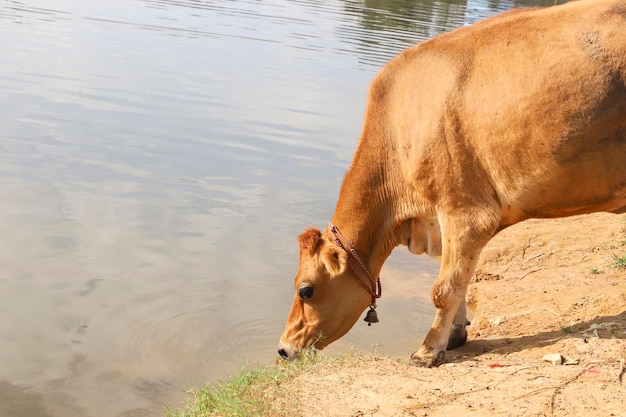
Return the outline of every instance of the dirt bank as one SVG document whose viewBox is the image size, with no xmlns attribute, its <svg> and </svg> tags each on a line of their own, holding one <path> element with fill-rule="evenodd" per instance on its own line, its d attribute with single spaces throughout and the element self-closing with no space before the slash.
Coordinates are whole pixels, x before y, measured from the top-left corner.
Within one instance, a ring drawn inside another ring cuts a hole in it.
<svg viewBox="0 0 626 417">
<path fill-rule="evenodd" d="M 467 300 L 474 311 L 473 323 L 469 328 L 470 340 L 464 347 L 448 353 L 446 363 L 434 370 L 412 366 L 405 360 L 368 356 L 316 370 L 280 387 L 275 403 L 281 414 L 308 416 L 585 416 L 626 416 L 626 381 L 624 361 L 626 357 L 626 269 L 615 265 L 616 259 L 626 254 L 626 216 L 595 214 L 562 219 L 523 222 L 502 232 L 485 248 Z M 561 355 L 564 363 L 554 364 L 542 359 L 548 354 Z"/>
</svg>

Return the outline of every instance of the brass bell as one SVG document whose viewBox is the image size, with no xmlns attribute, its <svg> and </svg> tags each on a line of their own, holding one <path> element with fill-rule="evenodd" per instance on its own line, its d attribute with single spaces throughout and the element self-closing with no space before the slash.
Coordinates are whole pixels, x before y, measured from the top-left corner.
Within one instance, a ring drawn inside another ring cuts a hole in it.
<svg viewBox="0 0 626 417">
<path fill-rule="evenodd" d="M 376 310 L 375 310 L 373 306 L 370 306 L 370 308 L 366 315 L 364 319 L 364 321 L 368 323 L 368 326 L 371 326 L 372 323 L 378 323 L 379 321 Z"/>
</svg>

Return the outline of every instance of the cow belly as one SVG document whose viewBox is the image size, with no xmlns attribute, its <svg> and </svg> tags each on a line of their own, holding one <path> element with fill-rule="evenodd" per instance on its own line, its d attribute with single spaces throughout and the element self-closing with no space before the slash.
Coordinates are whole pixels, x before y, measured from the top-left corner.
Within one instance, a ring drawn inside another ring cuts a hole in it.
<svg viewBox="0 0 626 417">
<path fill-rule="evenodd" d="M 508 201 L 510 206 L 516 207 L 527 217 L 556 217 L 600 211 L 616 211 L 626 205 L 626 147 L 626 143 L 619 146 L 601 147 L 593 151 L 581 154 L 565 163 L 557 164 L 550 164 L 540 177 L 527 178 L 525 183 L 523 179 L 517 182 L 517 188 L 508 187 L 502 193 L 502 201 Z"/>
</svg>

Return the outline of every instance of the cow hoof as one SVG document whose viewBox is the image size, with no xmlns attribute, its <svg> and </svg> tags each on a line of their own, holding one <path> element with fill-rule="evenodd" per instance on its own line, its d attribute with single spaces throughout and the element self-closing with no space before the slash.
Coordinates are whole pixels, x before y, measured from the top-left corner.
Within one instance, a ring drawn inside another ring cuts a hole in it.
<svg viewBox="0 0 626 417">
<path fill-rule="evenodd" d="M 439 366 L 443 361 L 445 357 L 445 351 L 433 351 L 425 353 L 422 352 L 427 350 L 422 346 L 419 351 L 414 352 L 411 356 L 411 361 L 414 365 L 426 367 L 430 368 Z"/>
<path fill-rule="evenodd" d="M 451 332 L 450 336 L 448 340 L 447 350 L 451 350 L 461 346 L 465 344 L 467 340 L 467 331 L 465 327 L 460 325 L 454 325 Z"/>
</svg>

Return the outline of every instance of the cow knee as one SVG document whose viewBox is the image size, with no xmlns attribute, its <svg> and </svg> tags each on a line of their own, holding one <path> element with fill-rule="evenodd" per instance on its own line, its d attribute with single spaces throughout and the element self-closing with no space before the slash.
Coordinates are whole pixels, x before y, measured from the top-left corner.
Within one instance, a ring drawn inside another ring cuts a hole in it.
<svg viewBox="0 0 626 417">
<path fill-rule="evenodd" d="M 451 293 L 451 289 L 448 283 L 444 282 L 437 281 L 433 286 L 431 292 L 431 300 L 435 307 L 439 309 L 443 309 L 448 302 Z"/>
<path fill-rule="evenodd" d="M 437 309 L 449 308 L 452 304 L 456 310 L 458 303 L 464 299 L 465 290 L 461 291 L 459 288 L 455 288 L 445 281 L 437 281 L 433 286 L 431 292 L 431 300 Z"/>
</svg>

